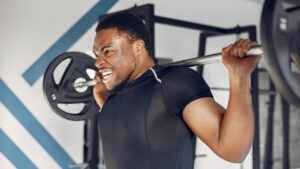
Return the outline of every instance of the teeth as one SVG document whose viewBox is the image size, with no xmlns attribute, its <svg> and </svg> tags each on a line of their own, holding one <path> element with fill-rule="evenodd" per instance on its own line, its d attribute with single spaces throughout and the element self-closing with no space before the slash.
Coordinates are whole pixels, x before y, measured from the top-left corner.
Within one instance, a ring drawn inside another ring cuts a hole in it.
<svg viewBox="0 0 300 169">
<path fill-rule="evenodd" d="M 106 75 L 102 77 L 105 79 L 108 79 L 109 78 L 111 74 L 110 75 Z"/>
<path fill-rule="evenodd" d="M 103 72 L 102 75 L 105 76 L 113 73 L 109 71 L 105 72 Z"/>
<path fill-rule="evenodd" d="M 98 72 L 102 74 L 102 78 L 104 78 L 101 80 L 104 80 L 103 83 L 106 83 L 106 80 L 110 79 L 110 78 L 113 73 L 112 71 L 109 70 L 105 71 L 100 72 L 100 71 Z"/>
<path fill-rule="evenodd" d="M 113 72 L 108 70 L 109 71 L 99 71 L 99 72 L 102 76 L 106 76 L 112 74 L 113 74 Z"/>
</svg>

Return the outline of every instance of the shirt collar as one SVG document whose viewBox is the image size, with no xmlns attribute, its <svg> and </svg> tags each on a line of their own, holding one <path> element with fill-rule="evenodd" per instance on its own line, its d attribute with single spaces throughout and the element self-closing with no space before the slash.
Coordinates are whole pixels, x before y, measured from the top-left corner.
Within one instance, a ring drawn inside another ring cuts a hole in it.
<svg viewBox="0 0 300 169">
<path fill-rule="evenodd" d="M 120 91 L 119 91 L 115 93 L 110 93 L 107 95 L 111 96 L 117 93 L 117 94 L 121 94 L 126 92 L 132 89 L 140 84 L 147 83 L 145 82 L 156 80 L 153 72 L 149 69 L 148 70 L 141 75 L 141 76 L 136 79 L 132 80 L 129 84 Z M 159 65 L 154 65 L 152 68 L 156 73 L 159 79 L 163 74 L 166 67 Z"/>
</svg>

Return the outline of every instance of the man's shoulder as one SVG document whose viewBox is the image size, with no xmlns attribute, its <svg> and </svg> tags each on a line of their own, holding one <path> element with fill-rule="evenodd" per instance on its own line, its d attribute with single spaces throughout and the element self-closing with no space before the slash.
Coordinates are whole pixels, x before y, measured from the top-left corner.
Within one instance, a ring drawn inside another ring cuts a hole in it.
<svg viewBox="0 0 300 169">
<path fill-rule="evenodd" d="M 188 67 L 184 66 L 170 66 L 165 68 L 164 77 L 166 79 L 172 80 L 172 79 L 176 80 L 174 79 L 188 79 L 192 77 L 198 76 L 202 76 L 199 73 L 192 69 Z"/>
<path fill-rule="evenodd" d="M 185 66 L 168 66 L 170 67 L 166 67 L 166 71 L 167 70 L 172 73 L 175 73 L 173 72 L 177 73 L 182 72 L 193 71 L 195 71 L 190 68 Z"/>
</svg>

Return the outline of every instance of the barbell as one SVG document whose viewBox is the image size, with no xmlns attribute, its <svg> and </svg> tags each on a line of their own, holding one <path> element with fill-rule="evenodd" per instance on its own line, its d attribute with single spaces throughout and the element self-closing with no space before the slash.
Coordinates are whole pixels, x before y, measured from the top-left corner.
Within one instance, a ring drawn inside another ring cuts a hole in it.
<svg viewBox="0 0 300 169">
<path fill-rule="evenodd" d="M 297 1 L 290 1 L 286 3 L 282 0 L 266 0 L 263 8 L 261 20 L 261 35 L 262 45 L 253 47 L 245 54 L 245 57 L 256 55 L 264 55 L 264 59 L 266 64 L 266 68 L 273 82 L 278 90 L 288 102 L 296 106 L 300 106 L 300 21 L 300 3 L 291 3 Z M 59 115 L 70 120 L 83 120 L 94 116 L 99 110 L 99 109 L 92 95 L 94 82 L 93 77 L 90 72 L 97 72 L 97 69 L 94 65 L 95 59 L 86 54 L 78 52 L 66 52 L 53 60 L 49 65 L 44 75 L 43 84 L 43 90 L 47 101 L 52 109 Z M 187 66 L 195 66 L 220 62 L 222 58 L 221 53 L 217 53 L 209 55 L 175 62 L 164 65 L 165 66 L 176 66 L 180 65 Z M 59 75 L 59 79 L 54 77 Z M 56 73 L 60 70 L 62 73 Z"/>
<path fill-rule="evenodd" d="M 221 62 L 222 60 L 222 54 L 220 53 L 216 53 L 208 55 L 192 58 L 188 59 L 170 63 L 164 64 L 162 65 L 167 67 L 170 66 L 184 66 L 191 67 L 196 66 L 209 64 Z M 256 45 L 258 46 L 251 47 L 245 54 L 245 57 L 260 55 L 264 54 L 260 45 Z M 89 86 L 93 86 L 96 84 L 94 80 L 90 80 L 92 81 L 79 82 L 75 82 L 74 85 L 75 89 L 84 88 Z"/>
</svg>

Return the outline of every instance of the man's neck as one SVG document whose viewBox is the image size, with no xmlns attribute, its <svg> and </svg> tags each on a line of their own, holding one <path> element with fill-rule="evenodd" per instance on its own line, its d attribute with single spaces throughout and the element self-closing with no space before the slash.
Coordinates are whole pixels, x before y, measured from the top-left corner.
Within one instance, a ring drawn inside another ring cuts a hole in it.
<svg viewBox="0 0 300 169">
<path fill-rule="evenodd" d="M 131 80 L 137 79 L 139 77 L 155 65 L 155 64 L 152 58 L 150 57 L 152 56 L 147 56 L 142 58 L 146 58 L 139 61 L 141 62 L 137 62 L 136 69 L 132 79 Z"/>
</svg>

